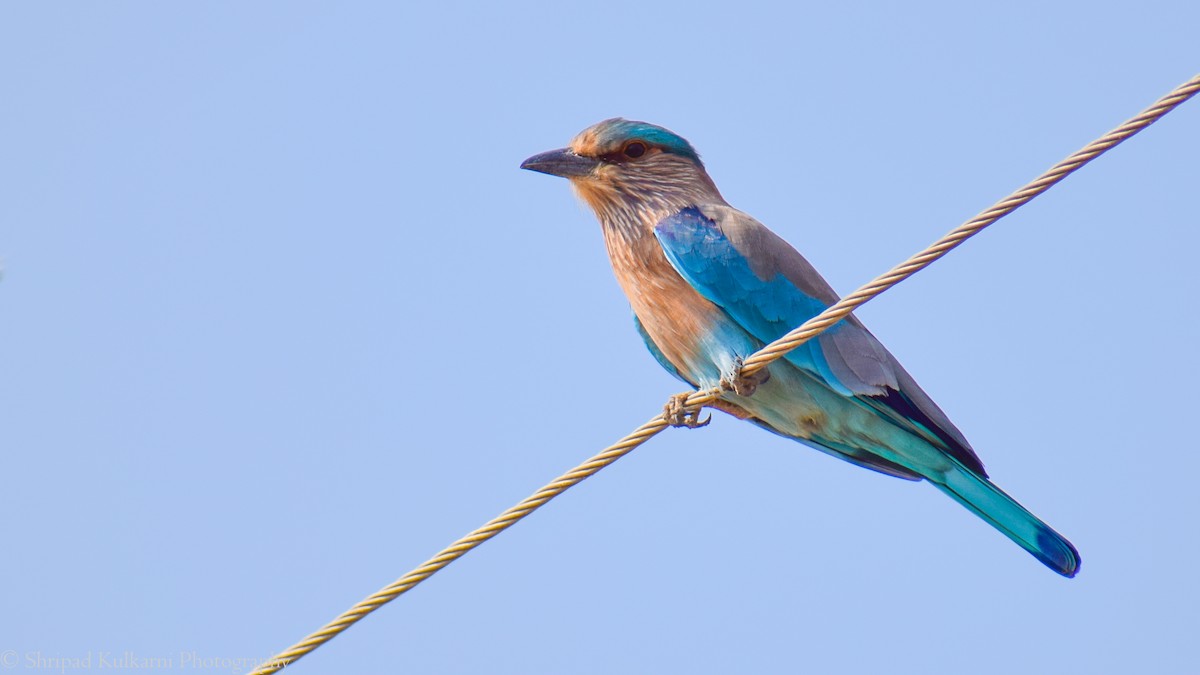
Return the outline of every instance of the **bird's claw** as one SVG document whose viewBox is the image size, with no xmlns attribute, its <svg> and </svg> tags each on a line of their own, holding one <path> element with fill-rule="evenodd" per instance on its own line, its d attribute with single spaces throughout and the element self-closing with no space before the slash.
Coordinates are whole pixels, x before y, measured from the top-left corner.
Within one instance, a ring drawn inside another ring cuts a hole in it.
<svg viewBox="0 0 1200 675">
<path fill-rule="evenodd" d="M 686 402 L 690 395 L 689 392 L 672 396 L 664 407 L 663 416 L 667 423 L 673 427 L 700 428 L 708 425 L 711 421 L 711 415 L 702 420 L 700 418 L 700 407 L 688 407 Z"/>
<path fill-rule="evenodd" d="M 771 378 L 766 368 L 748 376 L 742 376 L 742 364 L 739 360 L 730 375 L 722 377 L 719 383 L 720 388 L 726 391 L 731 391 L 737 395 L 747 397 L 752 396 L 760 385 L 765 383 Z"/>
</svg>

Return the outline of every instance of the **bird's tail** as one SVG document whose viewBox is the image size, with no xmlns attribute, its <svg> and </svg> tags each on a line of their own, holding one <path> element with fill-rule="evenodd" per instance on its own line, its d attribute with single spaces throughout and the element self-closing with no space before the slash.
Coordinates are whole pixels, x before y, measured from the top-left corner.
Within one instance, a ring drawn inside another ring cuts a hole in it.
<svg viewBox="0 0 1200 675">
<path fill-rule="evenodd" d="M 1074 546 L 1067 540 L 986 479 L 955 463 L 953 470 L 929 478 L 938 488 L 996 528 L 1047 566 L 1066 577 L 1074 577 L 1080 566 L 1080 556 Z"/>
</svg>

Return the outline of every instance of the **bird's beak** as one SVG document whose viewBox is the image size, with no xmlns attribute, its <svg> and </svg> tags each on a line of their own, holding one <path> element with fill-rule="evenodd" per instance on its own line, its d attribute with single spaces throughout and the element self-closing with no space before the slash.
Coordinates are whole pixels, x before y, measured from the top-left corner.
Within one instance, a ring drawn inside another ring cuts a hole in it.
<svg viewBox="0 0 1200 675">
<path fill-rule="evenodd" d="M 568 148 L 562 148 L 541 153 L 528 158 L 521 164 L 520 168 L 557 176 L 570 178 L 588 175 L 599 164 L 598 160 L 582 156 L 575 153 Z"/>
</svg>

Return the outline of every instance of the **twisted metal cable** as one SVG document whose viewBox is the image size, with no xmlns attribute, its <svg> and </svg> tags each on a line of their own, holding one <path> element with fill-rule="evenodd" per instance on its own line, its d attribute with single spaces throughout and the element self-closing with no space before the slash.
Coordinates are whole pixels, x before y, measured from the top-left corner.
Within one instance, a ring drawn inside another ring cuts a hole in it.
<svg viewBox="0 0 1200 675">
<path fill-rule="evenodd" d="M 972 236 L 1045 191 L 1071 173 L 1157 120 L 1200 90 L 1200 73 L 1139 114 L 1056 165 L 1028 184 L 952 231 L 919 253 L 840 300 L 823 312 L 746 359 L 742 371 L 743 375 L 752 375 L 843 319 L 855 309 L 940 258 Z M 323 627 L 259 666 L 247 675 L 268 675 L 286 667 L 331 639 L 377 609 L 423 581 L 476 547 L 500 533 L 568 489 L 624 456 L 669 426 L 661 413 L 639 427 L 635 431 L 545 486 L 532 495 L 444 549 L 432 558 L 386 587 L 364 599 Z M 713 403 L 723 393 L 719 387 L 690 393 L 684 404 L 690 408 L 698 408 Z"/>
<path fill-rule="evenodd" d="M 1049 169 L 1036 179 L 950 232 L 924 250 L 863 286 L 809 321 L 768 345 L 744 361 L 742 375 L 752 375 L 847 316 L 856 308 L 940 258 L 980 231 L 1031 200 L 1095 158 L 1153 123 L 1200 90 L 1200 73 L 1139 114 Z"/>
</svg>

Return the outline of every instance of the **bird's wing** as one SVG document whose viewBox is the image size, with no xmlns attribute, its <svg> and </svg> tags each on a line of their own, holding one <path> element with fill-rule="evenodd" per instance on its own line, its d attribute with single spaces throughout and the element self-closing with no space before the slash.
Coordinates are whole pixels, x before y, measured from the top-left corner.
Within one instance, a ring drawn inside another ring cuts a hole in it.
<svg viewBox="0 0 1200 675">
<path fill-rule="evenodd" d="M 734 321 L 763 343 L 773 341 L 832 305 L 839 297 L 813 267 L 793 247 L 754 219 L 726 205 L 710 205 L 688 208 L 658 223 L 654 232 L 674 269 L 704 297 L 722 308 Z M 941 446 L 965 465 L 985 476 L 982 464 L 960 432 L 875 337 L 852 315 L 788 354 L 785 358 L 840 393 L 860 400 L 896 423 Z"/>
</svg>

